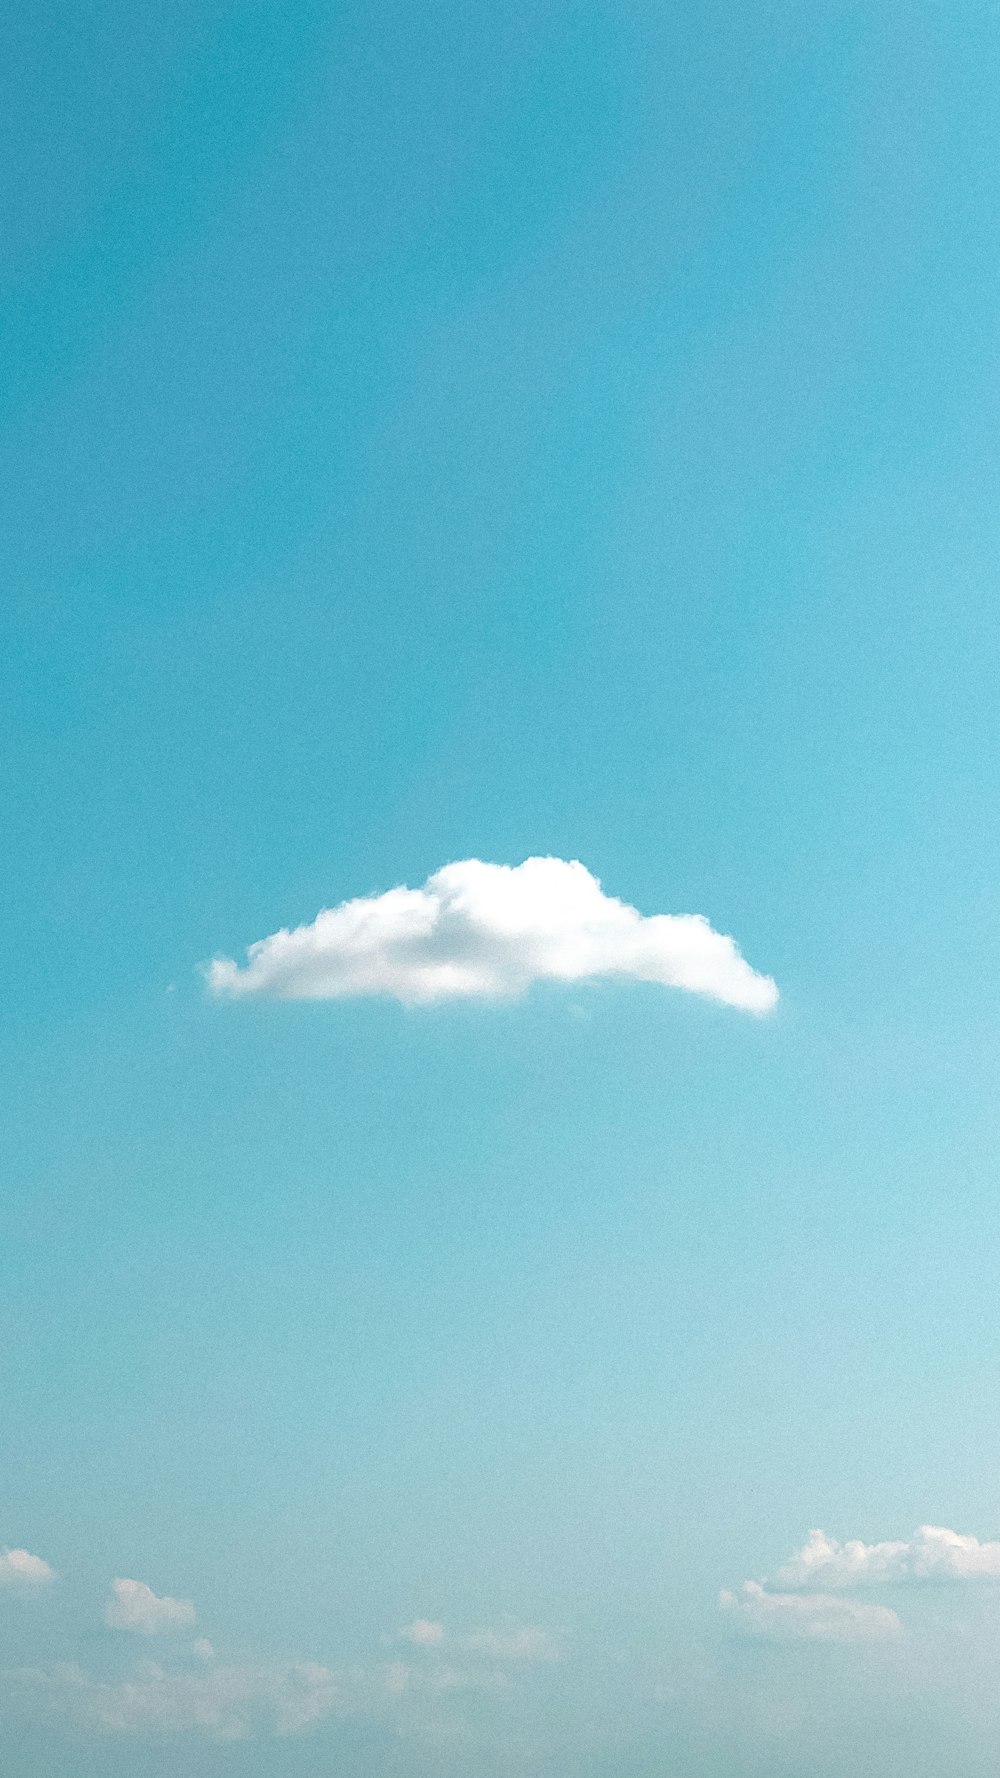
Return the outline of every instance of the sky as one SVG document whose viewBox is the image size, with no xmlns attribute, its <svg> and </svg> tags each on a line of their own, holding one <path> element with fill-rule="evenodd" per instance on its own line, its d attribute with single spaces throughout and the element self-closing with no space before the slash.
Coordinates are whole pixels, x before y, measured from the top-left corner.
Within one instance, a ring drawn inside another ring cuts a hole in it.
<svg viewBox="0 0 1000 1778">
<path fill-rule="evenodd" d="M 1000 490 L 1000 15 L 983 0 L 676 0 L 341 1 L 53 0 L 0 23 L 0 537 L 0 926 L 5 1015 L 0 1023 L 0 1730 L 5 1778 L 988 1778 L 1000 1732 L 998 769 Z"/>
</svg>

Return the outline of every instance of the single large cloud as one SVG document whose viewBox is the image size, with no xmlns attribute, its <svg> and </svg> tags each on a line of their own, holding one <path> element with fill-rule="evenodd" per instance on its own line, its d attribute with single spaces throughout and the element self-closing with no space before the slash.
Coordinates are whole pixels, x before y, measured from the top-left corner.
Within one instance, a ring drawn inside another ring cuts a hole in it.
<svg viewBox="0 0 1000 1778">
<path fill-rule="evenodd" d="M 922 1525 L 910 1539 L 867 1544 L 855 1539 L 840 1544 L 821 1530 L 812 1531 L 807 1542 L 776 1575 L 774 1584 L 788 1588 L 818 1586 L 840 1590 L 870 1585 L 928 1581 L 968 1581 L 1000 1579 L 1000 1541 L 983 1542 L 947 1528 Z"/>
<path fill-rule="evenodd" d="M 746 963 L 732 938 L 716 932 L 703 915 L 643 915 L 630 905 L 603 893 L 600 883 L 580 862 L 536 856 L 514 867 L 469 859 L 444 866 L 417 889 L 399 887 L 377 896 L 357 898 L 321 912 L 310 925 L 279 931 L 251 945 L 243 968 L 230 959 L 215 959 L 206 973 L 215 994 L 303 1000 L 386 994 L 410 1004 L 460 998 L 517 997 L 535 980 L 581 981 L 603 976 L 635 979 L 685 989 L 758 1014 L 772 1010 L 778 996 L 775 982 Z"/>
<path fill-rule="evenodd" d="M 112 1596 L 105 1607 L 104 1620 L 109 1627 L 147 1635 L 151 1635 L 187 1628 L 196 1621 L 195 1607 L 191 1601 L 156 1595 L 148 1585 L 134 1579 L 116 1578 L 111 1582 Z"/>
<path fill-rule="evenodd" d="M 48 1563 L 24 1549 L 0 1549 L 0 1587 L 29 1587 L 51 1583 L 55 1578 L 55 1573 Z"/>
<path fill-rule="evenodd" d="M 861 1603 L 833 1595 L 770 1592 L 758 1583 L 747 1580 L 737 1594 L 725 1589 L 720 1595 L 719 1604 L 747 1633 L 773 1640 L 818 1641 L 838 1642 L 883 1640 L 900 1635 L 902 1627 L 897 1614 L 888 1607 Z"/>
</svg>

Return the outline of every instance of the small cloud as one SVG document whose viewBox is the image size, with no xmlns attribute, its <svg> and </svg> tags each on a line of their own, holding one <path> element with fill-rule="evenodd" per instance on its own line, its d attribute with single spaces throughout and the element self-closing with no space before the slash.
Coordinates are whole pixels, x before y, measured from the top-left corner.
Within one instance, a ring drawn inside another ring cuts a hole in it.
<svg viewBox="0 0 1000 1778">
<path fill-rule="evenodd" d="M 205 1638 L 198 1638 L 192 1642 L 192 1652 L 200 1661 L 209 1662 L 215 1659 L 215 1649 L 211 1642 Z"/>
<path fill-rule="evenodd" d="M 401 1696 L 408 1688 L 410 1681 L 410 1669 L 406 1663 L 401 1661 L 395 1661 L 386 1665 L 383 1671 L 386 1690 L 390 1696 Z"/>
<path fill-rule="evenodd" d="M 846 1642 L 885 1640 L 901 1634 L 902 1626 L 896 1613 L 887 1607 L 862 1603 L 827 1594 L 772 1593 L 756 1582 L 746 1581 L 738 1593 L 724 1590 L 719 1597 L 720 1608 L 732 1616 L 743 1630 L 755 1636 L 775 1640 Z"/>
<path fill-rule="evenodd" d="M 195 1607 L 191 1601 L 158 1596 L 143 1582 L 126 1578 L 115 1578 L 111 1584 L 112 1596 L 105 1608 L 104 1621 L 109 1627 L 146 1635 L 153 1635 L 188 1627 L 196 1621 Z"/>
<path fill-rule="evenodd" d="M 418 1618 L 398 1632 L 399 1638 L 419 1647 L 436 1647 L 443 1643 L 445 1635 L 442 1623 Z"/>
<path fill-rule="evenodd" d="M 716 932 L 702 914 L 642 916 L 635 908 L 603 892 L 600 882 L 578 861 L 535 856 L 514 867 L 469 859 L 445 865 L 416 890 L 400 886 L 380 895 L 346 901 L 321 912 L 311 924 L 277 932 L 249 946 L 245 968 L 226 958 L 215 959 L 206 970 L 210 990 L 218 996 L 305 999 L 387 995 L 411 1005 L 461 998 L 515 998 L 537 980 L 577 982 L 603 977 L 649 982 L 693 992 L 754 1013 L 770 1012 L 779 998 L 776 984 L 746 963 L 732 938 Z"/>
<path fill-rule="evenodd" d="M 0 1587 L 15 1588 L 30 1588 L 51 1583 L 56 1579 L 55 1571 L 41 1558 L 23 1549 L 0 1549 Z"/>
<path fill-rule="evenodd" d="M 867 1544 L 855 1539 L 841 1544 L 819 1529 L 811 1532 L 805 1545 L 778 1572 L 774 1584 L 793 1589 L 815 1585 L 842 1591 L 872 1585 L 936 1581 L 965 1582 L 1000 1579 L 1000 1541 L 984 1542 L 943 1527 L 921 1526 L 910 1539 Z"/>
</svg>

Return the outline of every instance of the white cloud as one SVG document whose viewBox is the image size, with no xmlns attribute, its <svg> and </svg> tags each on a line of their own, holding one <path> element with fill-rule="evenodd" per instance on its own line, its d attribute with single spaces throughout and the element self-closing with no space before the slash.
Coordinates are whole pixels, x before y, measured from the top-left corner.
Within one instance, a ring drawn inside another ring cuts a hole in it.
<svg viewBox="0 0 1000 1778">
<path fill-rule="evenodd" d="M 885 1606 L 865 1604 L 828 1594 L 772 1593 L 756 1582 L 746 1581 L 738 1593 L 723 1590 L 719 1599 L 720 1607 L 733 1616 L 742 1628 L 751 1634 L 769 1639 L 842 1642 L 884 1640 L 900 1634 L 902 1626 L 896 1613 Z"/>
<path fill-rule="evenodd" d="M 379 1722 L 402 1737 L 463 1733 L 462 1699 L 474 1695 L 514 1698 L 517 1690 L 511 1664 L 556 1660 L 558 1656 L 546 1632 L 517 1624 L 450 1637 L 441 1623 L 419 1617 L 396 1633 L 394 1640 L 410 1644 L 409 1658 L 332 1667 L 317 1662 L 268 1658 L 220 1658 L 212 1644 L 201 1636 L 175 1643 L 169 1660 L 122 1660 L 122 1643 L 105 1651 L 111 1669 L 93 1673 L 73 1662 L 0 1670 L 0 1718 L 58 1719 L 88 1734 L 146 1739 L 182 1735 L 223 1742 L 293 1736 L 307 1732 L 333 1716 Z M 196 1619 L 191 1601 L 156 1596 L 145 1583 L 117 1577 L 104 1613 L 106 1624 L 146 1635 L 189 1627 Z"/>
<path fill-rule="evenodd" d="M 169 1665 L 143 1660 L 116 1678 L 99 1677 L 72 1663 L 0 1671 L 0 1705 L 32 1719 L 54 1715 L 91 1734 L 148 1739 L 182 1734 L 222 1742 L 289 1737 L 306 1733 L 334 1716 L 392 1723 L 400 1732 L 419 1733 L 426 1724 L 425 1708 L 439 1700 L 471 1694 L 498 1694 L 512 1690 L 507 1674 L 495 1667 L 467 1665 L 435 1658 L 335 1669 L 313 1661 L 251 1660 L 226 1661 L 215 1658 L 213 1649 L 198 1641 Z"/>
<path fill-rule="evenodd" d="M 196 1621 L 195 1607 L 191 1601 L 157 1596 L 145 1583 L 127 1578 L 116 1578 L 111 1582 L 112 1596 L 105 1608 L 104 1621 L 111 1628 L 126 1630 L 145 1635 L 152 1635 L 188 1627 Z"/>
<path fill-rule="evenodd" d="M 399 1631 L 399 1637 L 419 1647 L 428 1647 L 439 1646 L 444 1640 L 444 1630 L 442 1624 L 424 1619 L 417 1619 Z"/>
<path fill-rule="evenodd" d="M 143 1662 L 124 1678 L 105 1682 L 74 1665 L 64 1664 L 45 1669 L 20 1668 L 3 1676 L 13 1697 L 31 1712 L 60 1715 L 91 1732 L 124 1736 L 152 1736 L 191 1733 L 219 1741 L 241 1741 L 255 1734 L 286 1736 L 301 1733 L 329 1715 L 339 1705 L 340 1688 L 334 1671 L 315 1663 L 214 1664 L 191 1668 L 165 1668 L 154 1662 Z"/>
<path fill-rule="evenodd" d="M 944 1527 L 921 1526 L 911 1539 L 867 1544 L 855 1539 L 840 1544 L 820 1530 L 812 1531 L 805 1546 L 777 1573 L 774 1584 L 790 1588 L 818 1586 L 840 1590 L 871 1585 L 921 1581 L 967 1581 L 1000 1579 L 1000 1542 L 983 1542 Z"/>
<path fill-rule="evenodd" d="M 23 1549 L 0 1549 L 0 1587 L 32 1587 L 51 1583 L 56 1577 L 54 1571 L 47 1562 Z"/>
<path fill-rule="evenodd" d="M 210 988 L 218 996 L 313 999 L 385 994 L 411 1004 L 459 998 L 502 998 L 519 996 L 536 979 L 575 982 L 602 976 L 644 981 L 685 989 L 758 1014 L 772 1010 L 778 996 L 774 980 L 751 969 L 731 938 L 716 932 L 703 915 L 641 915 L 635 908 L 604 894 L 597 879 L 579 862 L 538 856 L 513 867 L 469 859 L 444 866 L 417 889 L 398 887 L 380 895 L 356 899 L 322 911 L 310 925 L 281 930 L 249 946 L 247 966 L 218 958 L 206 969 Z"/>
</svg>

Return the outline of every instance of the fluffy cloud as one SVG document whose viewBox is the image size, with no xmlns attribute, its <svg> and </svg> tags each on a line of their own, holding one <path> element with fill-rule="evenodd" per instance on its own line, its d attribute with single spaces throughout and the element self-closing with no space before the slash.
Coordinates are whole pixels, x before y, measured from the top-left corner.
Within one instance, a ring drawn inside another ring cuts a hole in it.
<svg viewBox="0 0 1000 1778">
<path fill-rule="evenodd" d="M 885 1606 L 864 1604 L 834 1595 L 768 1592 L 760 1583 L 746 1581 L 738 1593 L 723 1591 L 720 1595 L 720 1607 L 732 1616 L 743 1630 L 768 1639 L 843 1642 L 883 1640 L 900 1634 L 902 1626 L 896 1613 Z"/>
<path fill-rule="evenodd" d="M 196 1620 L 195 1607 L 191 1601 L 158 1596 L 144 1583 L 133 1579 L 117 1578 L 111 1582 L 112 1596 L 105 1608 L 104 1621 L 111 1628 L 126 1630 L 144 1635 L 152 1635 L 190 1627 Z"/>
<path fill-rule="evenodd" d="M 889 1541 L 867 1544 L 855 1539 L 840 1544 L 820 1530 L 812 1531 L 805 1546 L 777 1573 L 776 1584 L 790 1589 L 817 1585 L 838 1590 L 872 1585 L 919 1581 L 970 1581 L 1000 1578 L 1000 1542 L 984 1542 L 946 1528 L 923 1525 L 909 1540 Z"/>
<path fill-rule="evenodd" d="M 206 970 L 211 990 L 219 996 L 316 999 L 385 994 L 411 1004 L 459 998 L 517 997 L 535 980 L 581 981 L 603 976 L 633 979 L 680 988 L 759 1014 L 770 1011 L 778 998 L 774 980 L 751 969 L 732 939 L 715 931 L 703 915 L 645 915 L 603 892 L 597 879 L 579 862 L 536 856 L 513 868 L 470 859 L 445 865 L 417 889 L 398 887 L 381 895 L 356 899 L 322 911 L 310 925 L 281 930 L 249 947 L 246 967 L 217 958 Z"/>
<path fill-rule="evenodd" d="M 0 1587 L 32 1587 L 49 1583 L 55 1579 L 54 1571 L 47 1562 L 23 1549 L 0 1549 Z"/>
<path fill-rule="evenodd" d="M 902 1626 L 895 1612 L 885 1606 L 865 1604 L 840 1596 L 856 1588 L 912 1582 L 1000 1580 L 1000 1542 L 984 1542 L 946 1528 L 923 1526 L 909 1539 L 868 1544 L 853 1539 L 841 1544 L 819 1529 L 811 1532 L 805 1545 L 766 1583 L 747 1581 L 738 1593 L 723 1591 L 720 1606 L 736 1617 L 744 1628 L 757 1635 L 810 1640 L 875 1640 L 898 1634 Z"/>
</svg>

